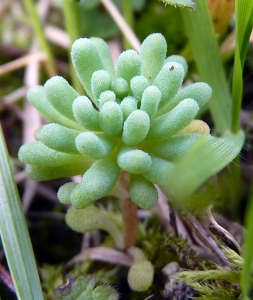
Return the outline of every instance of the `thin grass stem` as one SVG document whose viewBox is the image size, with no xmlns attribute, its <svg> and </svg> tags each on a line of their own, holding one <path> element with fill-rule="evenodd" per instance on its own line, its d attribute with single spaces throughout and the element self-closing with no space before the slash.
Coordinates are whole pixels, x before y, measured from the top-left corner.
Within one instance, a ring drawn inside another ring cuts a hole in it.
<svg viewBox="0 0 253 300">
<path fill-rule="evenodd" d="M 24 4 L 29 15 L 29 19 L 31 20 L 31 24 L 38 40 L 41 48 L 46 55 L 47 55 L 51 70 L 50 69 L 50 73 L 52 73 L 57 74 L 55 62 L 54 57 L 46 38 L 44 32 L 41 22 L 39 18 L 38 12 L 37 12 L 35 4 L 33 0 L 24 0 Z"/>
<path fill-rule="evenodd" d="M 74 42 L 77 39 L 81 37 L 80 22 L 80 16 L 79 7 L 78 3 L 74 1 L 64 0 L 63 3 L 63 9 L 65 21 L 66 30 L 68 34 L 70 42 L 69 49 L 70 50 L 71 46 Z M 79 92 L 82 93 L 83 89 L 81 84 L 77 76 L 71 63 L 70 64 L 70 74 L 72 82 L 73 87 Z M 71 62 L 70 52 L 69 50 L 68 53 L 69 62 Z"/>
</svg>

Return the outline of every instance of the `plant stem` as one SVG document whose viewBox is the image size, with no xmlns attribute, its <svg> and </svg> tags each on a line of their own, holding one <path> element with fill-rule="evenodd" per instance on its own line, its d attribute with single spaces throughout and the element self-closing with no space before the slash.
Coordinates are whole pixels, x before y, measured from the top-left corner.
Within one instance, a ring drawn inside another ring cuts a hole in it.
<svg viewBox="0 0 253 300">
<path fill-rule="evenodd" d="M 70 40 L 69 49 L 70 50 L 71 46 L 74 42 L 74 41 L 80 37 L 81 37 L 80 24 L 80 18 L 79 7 L 77 2 L 68 0 L 64 0 L 63 3 L 63 7 L 65 22 L 65 26 Z M 69 50 L 68 53 L 70 65 L 70 74 L 73 86 L 78 92 L 82 93 L 83 89 L 81 84 L 77 76 L 71 63 L 70 51 Z"/>
<path fill-rule="evenodd" d="M 34 1 L 30 0 L 24 0 L 24 3 L 27 11 L 30 17 L 31 23 L 34 31 L 39 42 L 41 48 L 45 53 L 47 56 L 48 60 L 50 64 L 48 66 L 48 72 L 50 76 L 53 74 L 57 74 L 55 65 L 55 61 L 53 55 L 46 38 L 43 29 L 38 13 L 35 6 Z"/>
<path fill-rule="evenodd" d="M 46 54 L 41 52 L 38 52 L 34 53 L 30 53 L 21 57 L 11 61 L 7 63 L 0 66 L 0 76 L 1 76 L 9 72 L 12 72 L 24 67 L 26 67 L 29 63 L 42 61 L 43 62 L 47 60 Z"/>
<path fill-rule="evenodd" d="M 133 29 L 134 22 L 132 6 L 132 1 L 130 0 L 123 0 L 122 5 L 123 5 L 122 8 L 124 18 L 127 23 L 129 27 Z M 124 49 L 127 49 L 131 47 L 131 45 L 124 36 Z"/>
<path fill-rule="evenodd" d="M 129 196 L 129 178 L 125 177 L 128 175 L 127 174 L 126 172 L 122 172 L 120 177 L 120 181 L 121 187 L 127 191 L 127 196 L 123 197 L 122 206 L 122 211 L 124 231 L 123 235 L 124 239 L 124 248 L 127 249 L 132 246 L 134 246 L 137 238 L 138 219 L 137 216 L 138 206 L 133 202 L 132 201 Z"/>
<path fill-rule="evenodd" d="M 120 13 L 117 8 L 112 1 L 108 0 L 101 0 L 101 2 L 105 8 L 111 16 L 123 34 L 135 50 L 138 51 L 140 50 L 140 43 L 138 39 L 132 30 L 128 25 Z"/>
<path fill-rule="evenodd" d="M 137 237 L 137 231 L 138 221 L 137 214 L 138 208 L 136 204 L 129 198 L 124 198 L 123 201 L 122 210 L 123 214 L 124 230 L 124 248 L 127 249 L 135 244 Z"/>
</svg>

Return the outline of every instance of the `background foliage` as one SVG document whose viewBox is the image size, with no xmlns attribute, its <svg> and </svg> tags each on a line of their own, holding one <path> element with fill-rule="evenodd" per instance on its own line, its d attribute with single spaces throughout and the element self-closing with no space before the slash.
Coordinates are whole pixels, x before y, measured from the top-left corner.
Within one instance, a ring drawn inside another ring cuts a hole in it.
<svg viewBox="0 0 253 300">
<path fill-rule="evenodd" d="M 169 196 L 172 190 L 177 202 L 173 204 L 176 210 L 180 211 L 177 205 L 184 203 L 194 216 L 205 209 L 211 202 L 217 211 L 225 215 L 230 222 L 235 221 L 245 225 L 249 230 L 245 240 L 243 255 L 246 261 L 240 280 L 243 294 L 230 285 L 231 293 L 228 297 L 247 298 L 252 282 L 250 275 L 251 270 L 253 234 L 252 223 L 252 71 L 252 44 L 248 45 L 253 23 L 253 1 L 195 0 L 195 11 L 188 8 L 165 5 L 157 0 L 119 1 L 113 2 L 133 30 L 137 38 L 128 33 L 111 7 L 111 1 L 68 1 L 53 1 L 41 0 L 36 2 L 28 0 L 20 1 L 1 1 L 0 10 L 1 21 L 0 28 L 0 116 L 3 133 L 0 145 L 0 222 L 1 234 L 0 271 L 0 296 L 4 299 L 15 299 L 13 286 L 8 272 L 2 244 L 4 245 L 7 258 L 19 299 L 51 299 L 56 287 L 65 282 L 63 265 L 85 249 L 97 246 L 102 239 L 104 245 L 111 246 L 112 242 L 108 235 L 95 233 L 83 236 L 70 230 L 65 224 L 64 217 L 67 208 L 56 200 L 56 190 L 65 181 L 61 180 L 38 183 L 26 179 L 22 164 L 17 159 L 17 152 L 21 144 L 34 139 L 34 133 L 43 121 L 25 99 L 27 88 L 37 84 L 43 84 L 47 79 L 56 74 L 64 76 L 77 90 L 83 91 L 69 64 L 69 48 L 75 39 L 82 36 L 99 36 L 109 41 L 115 58 L 123 48 L 138 48 L 138 40 L 142 41 L 148 35 L 154 32 L 162 32 L 168 43 L 168 55 L 182 54 L 190 64 L 186 82 L 206 81 L 213 87 L 213 95 L 209 107 L 203 108 L 199 117 L 208 122 L 214 136 L 223 137 L 216 149 L 212 150 L 213 144 L 208 140 L 199 145 L 183 159 L 174 175 L 175 180 L 162 189 Z M 168 236 L 161 222 L 161 215 L 152 212 L 140 223 L 138 245 L 150 255 L 150 259 L 156 267 L 155 280 L 158 284 L 145 294 L 131 293 L 126 282 L 126 265 L 116 264 L 114 269 L 108 262 L 83 261 L 75 265 L 72 271 L 74 275 L 96 272 L 97 281 L 115 284 L 122 295 L 120 299 L 143 299 L 152 294 L 165 299 L 165 277 L 161 270 L 169 262 L 176 261 L 183 267 L 192 269 L 191 260 L 196 254 L 188 254 L 182 240 L 176 242 L 174 237 Z M 113 200 L 109 198 L 102 202 L 118 226 L 122 226 L 118 204 L 112 209 Z M 225 288 L 218 281 L 211 288 L 211 294 L 222 297 Z M 240 156 L 220 173 L 215 174 L 228 164 L 234 152 L 239 152 L 244 141 L 244 146 Z M 43 294 L 32 252 L 27 227 L 30 234 L 34 252 L 40 271 Z M 213 263 L 201 261 L 197 270 L 213 268 Z M 207 295 L 209 291 L 193 286 L 200 294 Z M 173 257 L 162 256 L 169 247 Z M 195 171 L 193 176 L 188 172 L 189 168 Z M 185 265 L 184 257 L 191 257 Z M 181 256 L 176 255 L 179 246 Z M 22 200 L 21 208 L 18 194 Z M 233 222 L 228 225 L 234 229 Z M 4 144 L 8 148 L 9 158 Z M 157 253 L 156 257 L 152 257 L 152 253 Z M 16 270 L 23 270 L 21 275 Z M 51 269 L 49 265 L 58 266 Z M 191 285 L 190 279 L 186 284 Z"/>
</svg>

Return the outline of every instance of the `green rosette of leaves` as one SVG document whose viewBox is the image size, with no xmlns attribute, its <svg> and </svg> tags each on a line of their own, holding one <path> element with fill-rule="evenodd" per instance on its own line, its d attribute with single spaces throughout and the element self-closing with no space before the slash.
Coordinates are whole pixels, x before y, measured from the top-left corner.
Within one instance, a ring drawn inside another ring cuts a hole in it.
<svg viewBox="0 0 253 300">
<path fill-rule="evenodd" d="M 209 134 L 209 128 L 203 121 L 194 120 L 200 108 L 209 101 L 212 91 L 208 84 L 199 82 L 180 89 L 187 70 L 187 65 L 183 57 L 175 55 L 166 58 L 167 47 L 165 39 L 160 33 L 153 33 L 143 41 L 139 54 L 133 50 L 123 51 L 119 57 L 115 69 L 108 46 L 101 38 L 79 38 L 72 46 L 71 57 L 76 72 L 87 94 L 81 96 L 60 76 L 51 77 L 43 86 L 32 87 L 28 92 L 28 99 L 50 123 L 39 129 L 36 134 L 37 141 L 25 144 L 19 149 L 19 159 L 27 165 L 27 176 L 35 180 L 46 180 L 83 174 L 81 183 L 67 183 L 60 188 L 58 194 L 59 200 L 81 209 L 88 207 L 104 196 L 108 195 L 118 181 L 121 170 L 130 174 L 130 197 L 141 209 L 150 209 L 157 203 L 158 195 L 154 184 L 165 185 L 170 180 L 171 172 L 178 158 L 182 155 L 204 134 Z"/>
</svg>

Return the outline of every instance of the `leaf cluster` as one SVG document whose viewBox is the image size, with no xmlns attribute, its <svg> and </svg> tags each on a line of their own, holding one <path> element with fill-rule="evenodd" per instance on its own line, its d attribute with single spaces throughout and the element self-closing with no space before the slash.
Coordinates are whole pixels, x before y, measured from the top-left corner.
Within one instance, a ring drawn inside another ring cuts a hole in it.
<svg viewBox="0 0 253 300">
<path fill-rule="evenodd" d="M 71 51 L 72 61 L 76 72 L 87 94 L 83 96 L 73 89 L 66 80 L 59 76 L 52 77 L 42 86 L 32 87 L 28 93 L 28 99 L 40 112 L 43 116 L 52 122 L 42 127 L 36 134 L 37 141 L 23 145 L 19 152 L 19 159 L 27 164 L 27 173 L 30 178 L 37 180 L 45 180 L 76 175 L 84 173 L 81 183 L 67 183 L 60 188 L 58 196 L 63 203 L 70 204 L 79 209 L 88 207 L 100 198 L 106 196 L 118 181 L 121 170 L 130 173 L 130 199 L 143 209 L 150 209 L 157 203 L 158 194 L 154 184 L 165 185 L 169 180 L 177 159 L 189 149 L 202 136 L 209 133 L 209 127 L 202 121 L 194 120 L 200 108 L 207 103 L 211 96 L 212 90 L 208 84 L 201 82 L 195 83 L 179 90 L 187 71 L 187 64 L 183 57 L 175 55 L 166 58 L 167 46 L 165 39 L 161 34 L 155 33 L 147 37 L 142 44 L 140 54 L 133 50 L 125 51 L 119 56 L 115 70 L 108 45 L 100 38 L 82 38 L 75 41 Z"/>
</svg>

